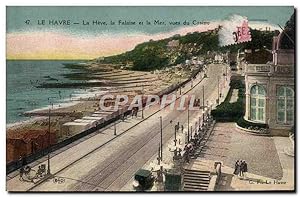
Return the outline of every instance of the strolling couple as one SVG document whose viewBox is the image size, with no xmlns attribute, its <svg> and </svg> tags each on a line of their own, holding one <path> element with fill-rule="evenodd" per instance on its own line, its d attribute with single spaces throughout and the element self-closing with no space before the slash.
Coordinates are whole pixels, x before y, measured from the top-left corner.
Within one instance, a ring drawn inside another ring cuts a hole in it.
<svg viewBox="0 0 300 197">
<path fill-rule="evenodd" d="M 237 160 L 235 164 L 235 169 L 233 173 L 233 174 L 238 176 L 241 177 L 245 178 L 246 174 L 248 170 L 247 163 L 246 164 L 245 160 Z"/>
</svg>

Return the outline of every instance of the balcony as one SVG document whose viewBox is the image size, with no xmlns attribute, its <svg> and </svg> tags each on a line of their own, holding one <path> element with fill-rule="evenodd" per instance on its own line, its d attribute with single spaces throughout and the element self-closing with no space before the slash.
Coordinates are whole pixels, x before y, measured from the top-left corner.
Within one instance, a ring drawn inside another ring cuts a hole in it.
<svg viewBox="0 0 300 197">
<path fill-rule="evenodd" d="M 246 74 L 255 73 L 255 74 L 258 73 L 267 73 L 271 72 L 271 65 L 263 64 L 246 64 L 246 70 L 245 68 Z"/>
<path fill-rule="evenodd" d="M 245 74 L 248 75 L 265 75 L 270 76 L 274 75 L 277 76 L 281 75 L 292 76 L 294 75 L 294 65 L 278 65 L 260 64 L 249 64 L 245 66 Z"/>
</svg>

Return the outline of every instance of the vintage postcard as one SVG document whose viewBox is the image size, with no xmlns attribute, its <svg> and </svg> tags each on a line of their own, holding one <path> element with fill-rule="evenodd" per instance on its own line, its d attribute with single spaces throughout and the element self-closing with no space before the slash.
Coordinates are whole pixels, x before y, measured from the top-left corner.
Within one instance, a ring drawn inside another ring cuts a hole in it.
<svg viewBox="0 0 300 197">
<path fill-rule="evenodd" d="M 294 136 L 296 119 L 295 58 L 295 8 L 291 6 L 202 7 L 198 6 L 111 7 L 103 6 L 6 6 L 6 90 L 6 191 L 13 192 L 169 192 L 260 191 L 295 191 L 295 140 Z"/>
</svg>

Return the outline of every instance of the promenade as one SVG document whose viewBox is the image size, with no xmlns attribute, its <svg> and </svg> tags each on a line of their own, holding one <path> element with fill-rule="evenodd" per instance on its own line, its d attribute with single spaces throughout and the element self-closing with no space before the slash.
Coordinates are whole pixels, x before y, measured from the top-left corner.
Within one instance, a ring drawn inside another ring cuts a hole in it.
<svg viewBox="0 0 300 197">
<path fill-rule="evenodd" d="M 145 120 L 142 120 L 140 112 L 138 118 L 127 118 L 124 122 L 120 121 L 117 125 L 117 135 L 114 135 L 114 126 L 110 125 L 63 148 L 63 151 L 59 150 L 51 156 L 51 172 L 55 177 L 64 178 L 64 183 L 60 184 L 53 182 L 53 178 L 39 183 L 24 182 L 20 181 L 18 176 L 8 177 L 7 186 L 7 190 L 12 191 L 110 191 L 115 191 L 119 190 L 126 185 L 135 172 L 145 164 L 157 151 L 157 146 L 160 141 L 159 126 L 159 117 L 162 116 L 163 120 L 163 142 L 164 144 L 174 135 L 170 121 L 185 123 L 187 120 L 186 111 L 171 111 L 167 108 L 159 111 L 154 107 L 144 111 Z M 189 90 L 189 94 L 195 93 L 196 97 L 202 98 L 202 87 L 204 84 L 205 90 L 205 100 L 215 101 L 216 98 L 210 99 L 218 94 L 207 90 L 216 90 L 217 81 L 216 77 L 221 75 L 222 73 L 218 71 L 222 65 L 211 65 L 208 69 L 208 78 L 203 79 L 203 73 L 200 73 L 193 82 L 193 87 L 189 82 L 182 90 L 183 94 Z M 46 164 L 45 158 L 41 158 L 40 163 Z M 191 112 L 191 117 L 194 117 L 196 112 Z M 31 165 L 36 169 L 37 165 Z"/>
</svg>

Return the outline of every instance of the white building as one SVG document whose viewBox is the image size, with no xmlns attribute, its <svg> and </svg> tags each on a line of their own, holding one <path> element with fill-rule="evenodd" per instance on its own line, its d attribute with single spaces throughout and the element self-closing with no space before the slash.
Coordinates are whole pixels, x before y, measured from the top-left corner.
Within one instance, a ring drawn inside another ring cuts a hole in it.
<svg viewBox="0 0 300 197">
<path fill-rule="evenodd" d="M 282 49 L 281 47 L 283 38 L 287 35 L 281 33 L 276 37 L 274 37 L 272 55 L 273 53 L 273 62 L 270 64 L 250 64 L 246 65 L 245 75 L 246 95 L 246 109 L 244 119 L 251 122 L 267 124 L 272 135 L 287 135 L 294 124 L 295 110 L 295 90 L 294 53 L 294 49 Z"/>
</svg>

